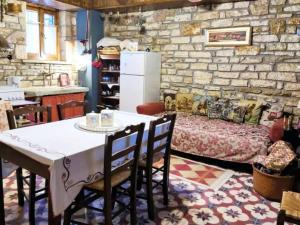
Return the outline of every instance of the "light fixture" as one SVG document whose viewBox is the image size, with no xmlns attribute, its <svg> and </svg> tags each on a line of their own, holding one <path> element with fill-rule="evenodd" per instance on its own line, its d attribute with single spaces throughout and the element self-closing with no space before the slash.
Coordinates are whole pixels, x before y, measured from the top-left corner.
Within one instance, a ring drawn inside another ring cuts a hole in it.
<svg viewBox="0 0 300 225">
<path fill-rule="evenodd" d="M 22 5 L 19 3 L 7 3 L 6 9 L 6 13 L 9 14 L 16 14 L 22 12 Z"/>
<path fill-rule="evenodd" d="M 203 0 L 188 0 L 189 2 L 194 3 L 201 2 Z"/>
</svg>

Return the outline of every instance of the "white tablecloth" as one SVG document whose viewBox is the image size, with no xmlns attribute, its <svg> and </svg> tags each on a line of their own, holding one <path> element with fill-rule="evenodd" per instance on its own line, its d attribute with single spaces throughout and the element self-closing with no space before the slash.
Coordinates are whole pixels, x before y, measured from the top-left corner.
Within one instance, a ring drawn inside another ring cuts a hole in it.
<svg viewBox="0 0 300 225">
<path fill-rule="evenodd" d="M 103 165 L 105 137 L 105 133 L 91 132 L 79 129 L 75 125 L 77 121 L 85 118 L 77 118 L 68 120 L 61 121 L 29 127 L 6 131 L 0 134 L 0 141 L 10 146 L 24 154 L 42 163 L 50 166 L 50 181 L 51 195 L 53 207 L 53 213 L 57 215 L 61 214 L 69 205 L 79 192 L 84 184 L 93 182 L 101 177 L 103 173 Z M 114 115 L 116 120 L 120 122 L 123 126 L 145 122 L 146 124 L 143 140 L 145 146 L 148 134 L 149 122 L 157 118 L 154 117 L 118 111 L 114 111 Z"/>
</svg>

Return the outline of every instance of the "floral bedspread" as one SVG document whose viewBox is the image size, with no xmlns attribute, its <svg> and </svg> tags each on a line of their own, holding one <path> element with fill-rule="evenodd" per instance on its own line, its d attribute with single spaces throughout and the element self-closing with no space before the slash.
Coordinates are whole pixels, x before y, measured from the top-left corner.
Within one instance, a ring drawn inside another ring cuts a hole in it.
<svg viewBox="0 0 300 225">
<path fill-rule="evenodd" d="M 177 113 L 177 115 L 172 142 L 172 149 L 198 155 L 220 159 L 228 161 L 243 162 L 252 163 L 256 157 L 263 155 L 267 155 L 267 148 L 269 147 L 270 141 L 268 137 L 269 131 L 268 127 L 261 125 L 238 124 L 217 119 L 208 119 L 206 116 L 192 115 L 185 113 Z"/>
</svg>

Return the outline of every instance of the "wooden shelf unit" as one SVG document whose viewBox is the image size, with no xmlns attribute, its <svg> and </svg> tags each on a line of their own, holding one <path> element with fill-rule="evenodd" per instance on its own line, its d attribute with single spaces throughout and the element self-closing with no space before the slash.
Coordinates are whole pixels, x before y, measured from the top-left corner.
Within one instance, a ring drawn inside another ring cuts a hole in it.
<svg viewBox="0 0 300 225">
<path fill-rule="evenodd" d="M 98 108 L 102 109 L 107 108 L 115 109 L 119 109 L 119 93 L 120 87 L 119 89 L 120 71 L 120 55 L 107 55 L 99 54 L 100 57 L 103 63 L 103 67 L 100 71 L 99 74 L 99 97 Z"/>
</svg>

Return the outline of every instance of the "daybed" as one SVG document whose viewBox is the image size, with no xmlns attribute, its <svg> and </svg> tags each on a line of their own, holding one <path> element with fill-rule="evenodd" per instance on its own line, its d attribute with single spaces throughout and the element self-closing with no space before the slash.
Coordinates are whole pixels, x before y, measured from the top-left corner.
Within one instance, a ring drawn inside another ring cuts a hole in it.
<svg viewBox="0 0 300 225">
<path fill-rule="evenodd" d="M 172 149 L 183 152 L 213 158 L 229 161 L 248 163 L 253 162 L 257 157 L 267 155 L 267 150 L 271 142 L 270 139 L 270 130 L 276 130 L 277 137 L 274 138 L 280 138 L 281 134 L 277 134 L 283 131 L 278 131 L 278 123 L 272 128 L 262 125 L 253 125 L 241 123 L 241 124 L 226 121 L 219 119 L 210 119 L 206 116 L 194 115 L 187 113 L 177 112 L 177 116 L 174 131 L 172 143 Z M 138 106 L 137 108 L 137 112 L 142 114 L 155 115 L 163 114 L 165 110 L 164 103 L 157 103 L 150 103 Z M 282 127 L 282 123 L 279 127 Z"/>
</svg>

